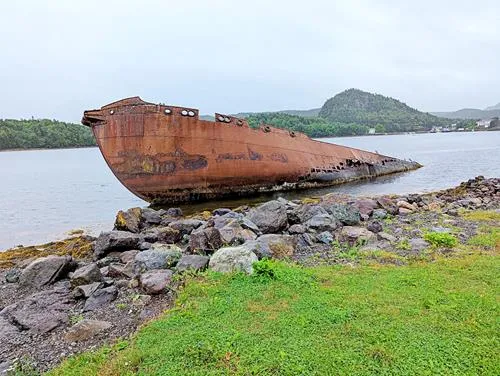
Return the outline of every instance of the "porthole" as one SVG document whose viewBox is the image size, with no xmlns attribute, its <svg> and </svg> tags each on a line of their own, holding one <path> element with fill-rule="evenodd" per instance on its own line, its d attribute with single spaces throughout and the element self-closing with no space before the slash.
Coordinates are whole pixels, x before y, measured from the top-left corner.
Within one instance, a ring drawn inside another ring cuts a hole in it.
<svg viewBox="0 0 500 376">
<path fill-rule="evenodd" d="M 110 110 L 109 112 L 112 116 L 114 114 L 114 110 Z"/>
<path fill-rule="evenodd" d="M 183 116 L 187 116 L 188 115 L 188 111 L 186 110 L 182 110 L 181 113 Z"/>
<path fill-rule="evenodd" d="M 194 117 L 195 116 L 195 112 L 193 111 L 189 111 L 188 114 L 190 117 Z"/>
<path fill-rule="evenodd" d="M 296 133 L 294 131 L 290 131 L 289 133 L 291 137 L 296 137 Z"/>
<path fill-rule="evenodd" d="M 243 125 L 243 121 L 242 120 L 238 120 L 237 123 L 238 126 L 242 126 Z"/>
<path fill-rule="evenodd" d="M 264 126 L 263 131 L 267 133 L 269 133 L 271 130 L 270 126 L 266 126 L 268 125 Z"/>
<path fill-rule="evenodd" d="M 222 122 L 224 121 L 224 117 L 222 116 L 218 116 L 218 120 Z"/>
<path fill-rule="evenodd" d="M 227 123 L 230 123 L 231 119 L 228 117 L 224 117 L 224 121 Z"/>
<path fill-rule="evenodd" d="M 165 108 L 164 113 L 168 115 L 171 114 L 172 111 L 170 109 L 166 109 Z"/>
</svg>

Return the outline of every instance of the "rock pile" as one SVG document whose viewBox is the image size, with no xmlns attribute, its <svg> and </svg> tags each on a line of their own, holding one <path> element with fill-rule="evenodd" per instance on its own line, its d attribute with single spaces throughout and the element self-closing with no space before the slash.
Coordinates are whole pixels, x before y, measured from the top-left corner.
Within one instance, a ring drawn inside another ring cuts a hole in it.
<svg viewBox="0 0 500 376">
<path fill-rule="evenodd" d="M 498 209 L 500 202 L 500 179 L 486 179 L 478 177 L 449 190 L 429 194 L 368 198 L 348 198 L 340 201 L 333 196 L 326 196 L 314 203 L 280 199 L 270 201 L 256 207 L 235 211 L 225 208 L 216 209 L 209 215 L 185 217 L 178 208 L 156 210 L 149 208 L 134 208 L 118 212 L 114 230 L 102 233 L 93 243 L 93 259 L 75 259 L 70 256 L 46 256 L 1 271 L 2 285 L 0 292 L 0 359 L 9 360 L 33 348 L 44 348 L 36 352 L 40 369 L 46 369 L 60 358 L 102 342 L 107 336 L 116 337 L 132 332 L 142 321 L 161 311 L 170 303 L 179 279 L 173 276 L 190 271 L 195 272 L 209 268 L 215 271 L 253 273 L 253 263 L 262 258 L 290 259 L 310 265 L 314 261 L 345 262 L 341 255 L 332 253 L 332 247 L 357 247 L 361 250 L 368 248 L 408 254 L 422 252 L 428 245 L 417 222 L 438 226 L 435 212 L 446 213 L 449 218 L 457 215 L 460 209 Z M 451 225 L 458 226 L 460 219 L 449 219 Z M 465 230 L 464 239 L 473 233 Z"/>
</svg>

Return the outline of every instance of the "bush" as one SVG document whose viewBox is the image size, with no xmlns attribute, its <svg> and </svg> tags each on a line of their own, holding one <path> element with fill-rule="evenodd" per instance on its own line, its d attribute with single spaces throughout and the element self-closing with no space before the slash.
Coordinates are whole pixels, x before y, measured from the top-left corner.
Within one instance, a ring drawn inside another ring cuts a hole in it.
<svg viewBox="0 0 500 376">
<path fill-rule="evenodd" d="M 452 234 L 446 233 L 433 232 L 429 232 L 424 235 L 424 239 L 433 245 L 439 247 L 454 248 L 457 244 L 457 240 Z"/>
<path fill-rule="evenodd" d="M 268 279 L 276 279 L 277 277 L 276 270 L 276 266 L 274 262 L 272 260 L 268 259 L 262 259 L 262 260 L 255 262 L 253 265 L 254 272 L 254 276 L 261 278 Z"/>
</svg>

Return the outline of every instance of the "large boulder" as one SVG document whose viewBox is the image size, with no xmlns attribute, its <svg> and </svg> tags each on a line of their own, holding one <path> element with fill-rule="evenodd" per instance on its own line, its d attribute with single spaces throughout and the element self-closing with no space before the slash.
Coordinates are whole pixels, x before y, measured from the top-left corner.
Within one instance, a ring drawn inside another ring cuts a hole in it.
<svg viewBox="0 0 500 376">
<path fill-rule="evenodd" d="M 243 246 L 222 248 L 215 252 L 211 258 L 209 264 L 209 268 L 217 272 L 229 273 L 230 272 L 244 272 L 248 274 L 253 274 L 253 263 L 258 261 L 258 257 L 244 245 Z"/>
<path fill-rule="evenodd" d="M 394 215 L 398 214 L 398 208 L 395 202 L 391 199 L 387 197 L 381 197 L 377 199 L 378 204 L 380 205 L 382 209 L 386 210 L 386 212 L 392 215 Z"/>
<path fill-rule="evenodd" d="M 188 235 L 195 229 L 196 229 L 203 225 L 206 222 L 196 219 L 181 219 L 183 220 L 178 220 L 170 223 L 169 226 L 174 229 L 177 230 L 183 235 L 187 234 Z"/>
<path fill-rule="evenodd" d="M 132 249 L 137 249 L 139 244 L 142 240 L 139 234 L 133 233 L 126 231 L 117 231 L 113 231 L 101 233 L 97 239 L 94 245 L 94 256 L 96 259 L 100 259 L 109 253 L 115 251 L 124 251 Z"/>
<path fill-rule="evenodd" d="M 6 307 L 0 312 L 0 316 L 12 323 L 22 330 L 37 334 L 41 334 L 49 332 L 60 326 L 68 324 L 69 318 L 69 312 L 72 306 L 72 300 L 68 290 L 59 288 L 54 289 L 41 292 L 28 297 Z"/>
<path fill-rule="evenodd" d="M 159 242 L 172 244 L 176 243 L 182 239 L 182 233 L 178 230 L 168 226 L 159 226 L 157 227 L 149 228 L 141 234 L 144 241 L 151 243 Z"/>
<path fill-rule="evenodd" d="M 118 295 L 118 289 L 114 286 L 107 287 L 98 289 L 92 293 L 86 301 L 83 310 L 84 312 L 96 310 L 110 303 L 116 299 Z"/>
<path fill-rule="evenodd" d="M 209 258 L 208 256 L 198 255 L 183 255 L 177 264 L 175 269 L 179 272 L 182 272 L 190 270 L 195 272 L 204 270 L 208 266 Z"/>
<path fill-rule="evenodd" d="M 301 224 L 307 221 L 317 215 L 324 214 L 328 214 L 326 210 L 322 206 L 315 204 L 305 204 L 297 207 L 288 213 L 288 218 L 291 224 Z"/>
<path fill-rule="evenodd" d="M 131 208 L 125 211 L 120 210 L 116 216 L 114 228 L 116 230 L 128 231 L 130 232 L 137 233 L 140 231 L 141 213 L 141 208 L 135 207 L 136 208 Z"/>
<path fill-rule="evenodd" d="M 375 200 L 371 199 L 357 199 L 354 204 L 355 206 L 358 210 L 362 217 L 366 218 L 372 215 L 373 211 L 378 208 L 378 204 Z"/>
<path fill-rule="evenodd" d="M 138 265 L 141 270 L 145 270 L 160 269 L 167 268 L 175 266 L 179 259 L 181 258 L 182 252 L 180 248 L 174 245 L 168 244 L 154 243 L 150 249 L 138 253 L 135 257 L 135 261 Z"/>
<path fill-rule="evenodd" d="M 288 220 L 287 213 L 285 205 L 276 200 L 273 200 L 250 210 L 247 215 L 247 218 L 252 222 L 264 233 L 275 233 L 281 231 L 287 226 Z"/>
<path fill-rule="evenodd" d="M 305 225 L 308 231 L 317 232 L 329 231 L 333 231 L 341 226 L 340 221 L 328 214 L 319 214 L 306 221 L 304 225 Z"/>
<path fill-rule="evenodd" d="M 171 270 L 150 270 L 140 276 L 140 284 L 144 291 L 148 294 L 158 294 L 164 291 L 171 283 L 173 274 Z"/>
<path fill-rule="evenodd" d="M 161 212 L 153 209 L 151 208 L 142 208 L 141 213 L 141 227 L 145 228 L 160 224 L 162 220 L 162 218 L 160 214 Z"/>
<path fill-rule="evenodd" d="M 265 234 L 252 241 L 248 241 L 242 245 L 244 247 L 256 254 L 260 258 L 288 258 L 292 256 L 297 245 L 296 237 L 290 235 L 270 234 Z"/>
<path fill-rule="evenodd" d="M 88 319 L 83 319 L 68 329 L 64 337 L 67 342 L 77 342 L 87 340 L 108 329 L 113 325 L 107 321 L 92 320 Z"/>
<path fill-rule="evenodd" d="M 231 245 L 236 245 L 241 244 L 248 240 L 254 240 L 257 236 L 253 231 L 247 228 L 242 227 L 237 219 L 233 219 L 223 227 L 218 230 L 220 234 L 221 239 L 224 244 Z"/>
<path fill-rule="evenodd" d="M 75 270 L 71 277 L 71 282 L 72 286 L 76 286 L 90 284 L 94 282 L 102 281 L 103 277 L 98 266 L 94 263 L 89 263 L 91 264 L 86 265 Z"/>
<path fill-rule="evenodd" d="M 36 259 L 23 270 L 19 278 L 19 282 L 20 286 L 27 287 L 38 288 L 55 282 L 60 279 L 66 277 L 69 271 L 73 270 L 76 265 L 73 261 L 71 256 L 59 256 L 51 255 L 42 258 Z"/>
<path fill-rule="evenodd" d="M 351 226 L 359 224 L 361 220 L 360 213 L 357 207 L 353 205 L 334 203 L 325 206 L 326 211 L 333 217 L 340 221 L 342 224 Z"/>
<path fill-rule="evenodd" d="M 213 227 L 209 227 L 207 228 L 201 228 L 193 231 L 190 236 L 188 246 L 189 250 L 194 253 L 200 252 L 206 254 L 210 254 L 224 245 L 219 230 Z"/>
<path fill-rule="evenodd" d="M 344 226 L 341 231 L 340 235 L 340 239 L 349 243 L 350 244 L 363 243 L 367 243 L 376 239 L 376 235 L 372 232 L 363 227 L 351 226 Z"/>
</svg>

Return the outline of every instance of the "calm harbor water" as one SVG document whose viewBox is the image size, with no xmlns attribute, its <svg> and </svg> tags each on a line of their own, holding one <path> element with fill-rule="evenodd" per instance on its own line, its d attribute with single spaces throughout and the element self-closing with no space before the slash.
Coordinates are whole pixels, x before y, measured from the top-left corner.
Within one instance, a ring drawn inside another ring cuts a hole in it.
<svg viewBox="0 0 500 376">
<path fill-rule="evenodd" d="M 42 243 L 63 237 L 68 230 L 82 229 L 95 234 L 103 230 L 111 229 L 116 211 L 135 206 L 144 206 L 148 204 L 137 198 L 119 183 L 108 168 L 97 148 L 82 149 L 46 150 L 0 152 L 0 175 L 2 179 L 0 186 L 0 250 L 20 244 L 26 245 Z M 477 132 L 473 133 L 452 133 L 330 138 L 321 141 L 336 143 L 420 162 L 424 167 L 416 171 L 331 188 L 278 194 L 288 198 L 294 198 L 336 192 L 364 195 L 392 193 L 405 193 L 429 191 L 450 187 L 478 175 L 500 177 L 500 132 Z M 185 210 L 197 210 L 225 206 L 234 206 L 271 198 L 266 196 L 257 198 L 234 201 L 204 203 L 188 206 Z"/>
</svg>

